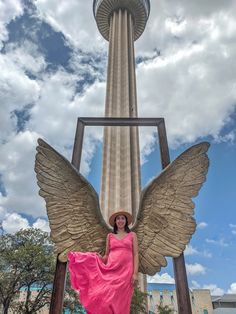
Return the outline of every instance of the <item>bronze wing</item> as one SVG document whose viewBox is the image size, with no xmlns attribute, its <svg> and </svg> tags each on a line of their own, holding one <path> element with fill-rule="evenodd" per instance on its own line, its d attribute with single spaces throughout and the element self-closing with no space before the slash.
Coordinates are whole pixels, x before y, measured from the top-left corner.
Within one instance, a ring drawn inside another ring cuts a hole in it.
<svg viewBox="0 0 236 314">
<path fill-rule="evenodd" d="M 105 248 L 106 235 L 110 231 L 108 226 L 104 220 L 100 211 L 98 195 L 94 189 L 89 183 L 73 166 L 73 165 L 43 140 L 39 138 L 38 142 L 35 166 L 35 170 L 37 177 L 37 182 L 40 188 L 39 194 L 45 199 L 50 228 L 51 228 L 51 237 L 56 247 L 56 253 L 59 253 L 59 259 L 64 262 L 67 260 L 67 253 L 70 251 L 91 251 L 102 252 Z"/>
<path fill-rule="evenodd" d="M 153 275 L 160 270 L 161 266 L 166 266 L 166 261 L 165 256 L 178 257 L 184 250 L 196 228 L 195 218 L 193 218 L 195 205 L 192 200 L 197 194 L 206 178 L 209 165 L 209 160 L 206 153 L 209 147 L 209 143 L 205 142 L 193 146 L 183 153 L 163 170 L 159 176 L 153 179 L 151 183 L 143 190 L 141 197 L 139 210 L 136 221 L 132 229 L 137 234 L 139 245 L 140 266 L 139 269 L 142 273 Z"/>
</svg>

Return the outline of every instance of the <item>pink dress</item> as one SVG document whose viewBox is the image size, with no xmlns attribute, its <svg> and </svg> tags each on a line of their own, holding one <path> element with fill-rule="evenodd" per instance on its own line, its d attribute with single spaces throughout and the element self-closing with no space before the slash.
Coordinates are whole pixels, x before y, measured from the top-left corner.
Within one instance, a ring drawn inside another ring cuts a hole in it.
<svg viewBox="0 0 236 314">
<path fill-rule="evenodd" d="M 70 275 L 72 288 L 80 292 L 80 301 L 88 314 L 129 314 L 132 295 L 133 293 L 133 287 L 131 282 L 133 273 L 133 250 L 132 246 L 133 234 L 131 231 L 121 240 L 117 239 L 114 234 L 110 233 L 108 236 L 109 246 L 109 254 L 107 264 L 104 264 L 99 256 L 94 253 L 71 252 L 68 254 Z"/>
</svg>

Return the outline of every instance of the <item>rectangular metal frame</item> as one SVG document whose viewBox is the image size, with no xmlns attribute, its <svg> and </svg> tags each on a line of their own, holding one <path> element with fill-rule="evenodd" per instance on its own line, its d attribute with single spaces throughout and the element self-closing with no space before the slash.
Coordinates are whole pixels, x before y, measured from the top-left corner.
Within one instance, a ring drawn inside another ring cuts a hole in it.
<svg viewBox="0 0 236 314">
<path fill-rule="evenodd" d="M 163 169 L 170 163 L 170 159 L 165 124 L 164 118 L 120 118 L 98 117 L 81 117 L 77 119 L 77 124 L 71 163 L 79 170 L 81 161 L 84 132 L 85 126 L 143 126 L 150 127 L 152 126 L 157 127 L 162 168 Z M 179 313 L 186 314 L 190 314 L 192 313 L 187 280 L 186 267 L 185 269 L 184 255 L 182 254 L 177 258 L 173 258 L 176 286 Z M 62 263 L 57 259 L 56 269 L 55 273 L 52 296 L 50 307 L 50 314 L 55 314 L 62 313 L 64 294 L 64 290 L 66 274 L 67 263 Z"/>
<path fill-rule="evenodd" d="M 162 166 L 166 166 L 170 162 L 167 143 L 165 127 L 165 123 L 163 118 L 121 118 L 87 117 L 80 117 L 77 121 L 77 125 L 73 151 L 72 164 L 79 170 L 80 166 L 83 142 L 84 130 L 86 126 L 121 126 L 119 127 L 126 126 L 140 126 L 153 127 L 157 127 L 157 133 L 158 131 L 161 153 L 162 158 L 162 151 L 165 152 L 165 160 L 162 160 Z"/>
</svg>

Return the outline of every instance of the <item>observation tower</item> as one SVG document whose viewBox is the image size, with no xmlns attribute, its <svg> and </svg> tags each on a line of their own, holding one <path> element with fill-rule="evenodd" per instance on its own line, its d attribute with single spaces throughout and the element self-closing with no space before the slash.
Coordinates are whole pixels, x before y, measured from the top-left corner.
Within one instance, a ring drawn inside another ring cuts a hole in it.
<svg viewBox="0 0 236 314">
<path fill-rule="evenodd" d="M 93 5 L 94 16 L 96 20 L 98 28 L 103 37 L 109 42 L 109 47 L 105 112 L 106 117 L 127 117 L 133 118 L 138 116 L 137 103 L 135 65 L 134 46 L 134 41 L 140 37 L 144 30 L 149 16 L 150 8 L 150 4 L 149 0 L 94 0 Z M 139 203 L 141 187 L 140 173 L 139 140 L 137 127 L 104 127 L 103 158 L 101 185 L 101 208 L 105 219 L 107 220 L 111 212 L 122 209 L 127 210 L 135 216 Z"/>
</svg>

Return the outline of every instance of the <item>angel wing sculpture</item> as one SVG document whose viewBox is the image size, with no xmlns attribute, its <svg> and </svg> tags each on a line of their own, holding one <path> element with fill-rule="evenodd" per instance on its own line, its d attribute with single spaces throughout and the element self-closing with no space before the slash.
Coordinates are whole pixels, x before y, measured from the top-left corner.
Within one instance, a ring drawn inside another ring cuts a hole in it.
<svg viewBox="0 0 236 314">
<path fill-rule="evenodd" d="M 191 147 L 183 153 L 167 167 L 142 191 L 139 211 L 131 230 L 136 232 L 138 237 L 140 262 L 139 271 L 145 274 L 154 275 L 162 266 L 166 266 L 165 256 L 178 257 L 184 250 L 196 228 L 194 217 L 194 205 L 192 198 L 196 196 L 206 178 L 209 162 L 206 152 L 210 146 L 206 141 Z M 90 251 L 103 252 L 107 233 L 112 229 L 107 225 L 100 211 L 98 195 L 89 182 L 75 169 L 73 165 L 43 140 L 39 138 L 37 149 L 35 168 L 40 189 L 39 194 L 45 199 L 51 232 L 51 237 L 56 246 L 56 251 L 61 261 L 66 262 L 68 251 L 80 251 L 85 252 Z"/>
</svg>

